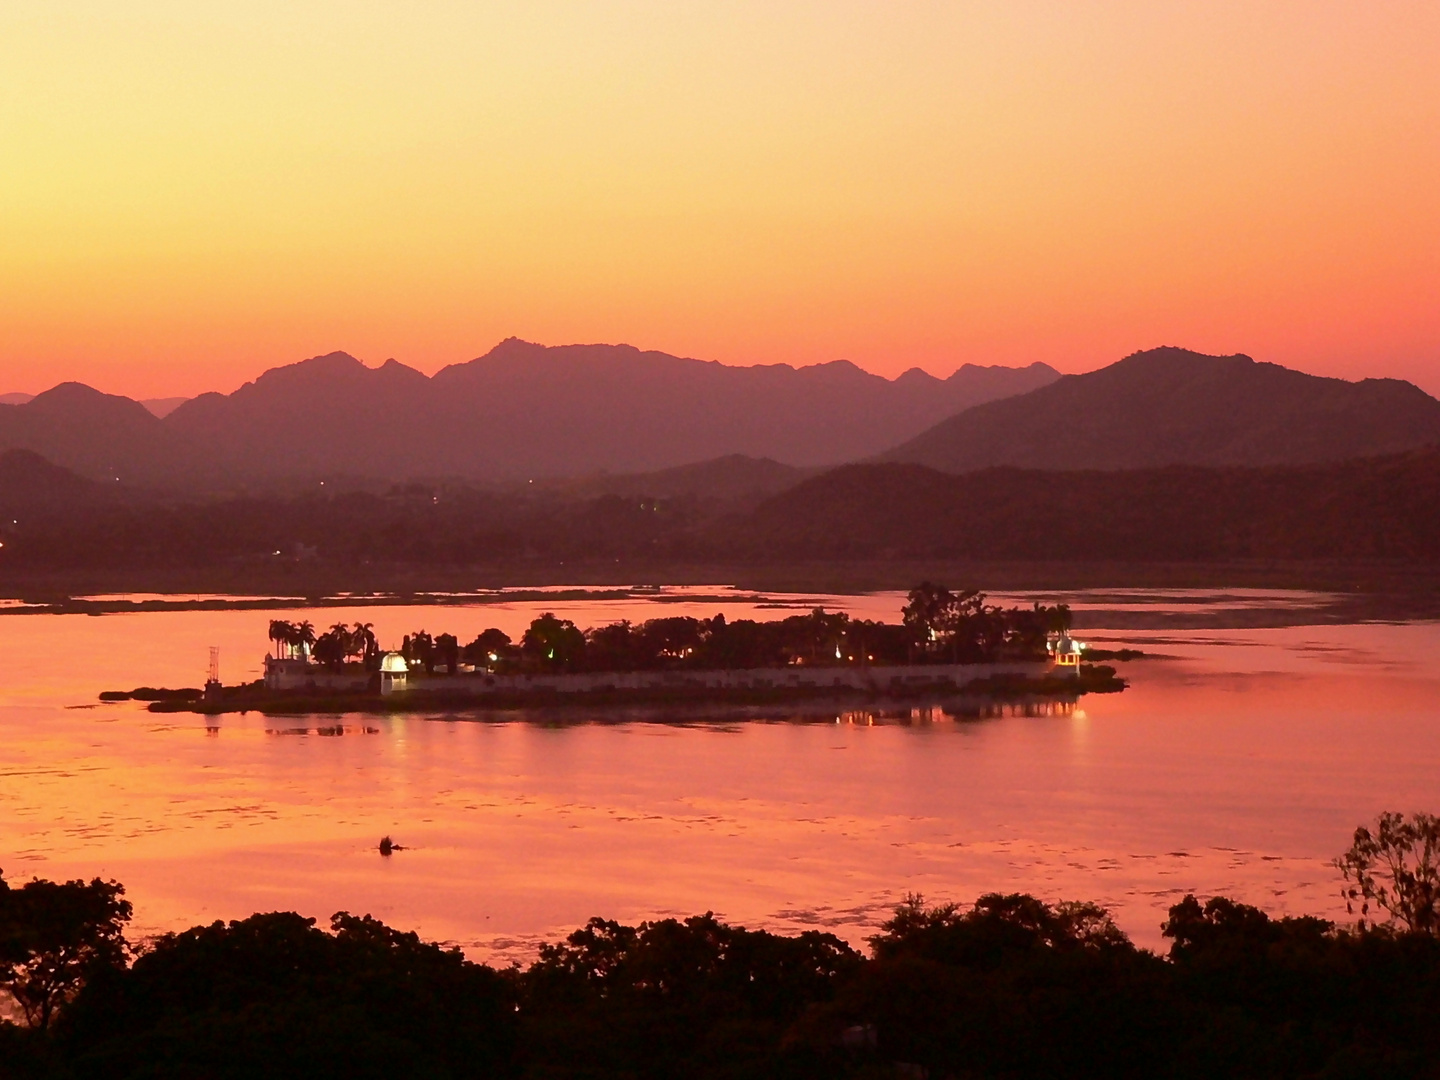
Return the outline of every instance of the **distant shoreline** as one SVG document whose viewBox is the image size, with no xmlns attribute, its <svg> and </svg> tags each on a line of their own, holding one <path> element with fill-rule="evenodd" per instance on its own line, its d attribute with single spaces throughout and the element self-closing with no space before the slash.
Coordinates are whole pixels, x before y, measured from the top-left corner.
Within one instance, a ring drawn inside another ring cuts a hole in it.
<svg viewBox="0 0 1440 1080">
<path fill-rule="evenodd" d="M 298 563 L 240 570 L 229 568 L 98 570 L 81 573 L 13 574 L 0 581 L 0 615 L 61 614 L 99 615 L 148 611 L 278 610 L 380 606 L 448 606 L 550 599 L 631 599 L 660 586 L 726 586 L 727 592 L 694 600 L 734 602 L 746 593 L 826 594 L 851 595 L 909 588 L 916 580 L 983 581 L 991 591 L 1108 589 L 1283 589 L 1333 593 L 1336 601 L 1322 621 L 1351 621 L 1374 618 L 1440 618 L 1440 566 L 1383 561 L 1279 562 L 1273 560 L 1234 562 L 973 562 L 938 560 L 858 560 L 757 564 L 733 563 L 510 563 L 426 568 L 406 565 L 333 566 Z"/>
</svg>

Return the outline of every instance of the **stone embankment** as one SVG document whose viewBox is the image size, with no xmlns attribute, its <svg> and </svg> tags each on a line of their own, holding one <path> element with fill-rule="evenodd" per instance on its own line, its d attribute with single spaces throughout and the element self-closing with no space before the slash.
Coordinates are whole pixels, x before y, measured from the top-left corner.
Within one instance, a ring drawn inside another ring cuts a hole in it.
<svg viewBox="0 0 1440 1080">
<path fill-rule="evenodd" d="M 383 695 L 372 689 L 361 690 L 352 676 L 315 668 L 313 682 L 297 669 L 283 686 L 262 683 L 222 688 L 202 701 L 158 700 L 149 706 L 152 711 L 188 711 L 212 713 L 255 710 L 267 713 L 346 712 L 395 713 L 435 707 L 491 709 L 652 703 L 759 704 L 831 698 L 910 701 L 922 697 L 940 700 L 957 696 L 994 700 L 1074 698 L 1086 692 L 1116 692 L 1126 686 L 1111 667 L 1087 665 L 1063 672 L 1043 660 L 998 663 L 891 666 L 799 666 L 761 669 L 507 674 L 472 673 L 412 675 L 406 689 Z M 345 681 L 343 687 L 331 681 L 336 675 Z"/>
</svg>

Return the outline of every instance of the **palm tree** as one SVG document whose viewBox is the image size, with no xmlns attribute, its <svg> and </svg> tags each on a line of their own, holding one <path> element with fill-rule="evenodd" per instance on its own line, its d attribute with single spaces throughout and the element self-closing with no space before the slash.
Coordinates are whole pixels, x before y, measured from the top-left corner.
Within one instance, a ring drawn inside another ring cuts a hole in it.
<svg viewBox="0 0 1440 1080">
<path fill-rule="evenodd" d="M 363 662 L 368 668 L 373 660 L 379 653 L 378 642 L 373 632 L 373 624 L 356 622 L 354 626 L 354 636 L 359 646 Z"/>
<path fill-rule="evenodd" d="M 355 653 L 354 636 L 347 623 L 336 623 L 329 628 L 328 633 L 333 639 L 343 658 L 347 658 Z"/>
<path fill-rule="evenodd" d="M 282 647 L 288 648 L 294 638 L 296 627 L 291 623 L 284 620 L 271 620 L 269 624 L 268 637 L 275 645 L 277 659 L 279 658 Z"/>
<path fill-rule="evenodd" d="M 293 640 L 293 644 L 301 650 L 302 655 L 307 655 L 312 651 L 317 639 L 313 624 L 307 620 L 296 626 Z"/>
</svg>

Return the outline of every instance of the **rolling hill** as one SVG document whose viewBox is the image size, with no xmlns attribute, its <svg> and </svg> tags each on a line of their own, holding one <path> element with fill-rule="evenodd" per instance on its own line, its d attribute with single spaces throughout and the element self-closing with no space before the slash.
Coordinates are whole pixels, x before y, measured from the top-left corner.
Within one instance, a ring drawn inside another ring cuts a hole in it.
<svg viewBox="0 0 1440 1080">
<path fill-rule="evenodd" d="M 121 396 L 103 394 L 85 385 L 65 382 L 21 404 L 0 405 L 0 450 L 24 449 L 88 478 L 131 485 L 206 476 L 209 470 L 203 450 L 169 432 L 161 421 L 140 403 Z"/>
<path fill-rule="evenodd" d="M 1372 378 L 1357 382 L 1313 376 L 1239 355 L 1217 358 L 1173 347 L 1139 352 L 1100 370 L 1066 377 L 1026 394 L 976 406 L 879 455 L 877 460 L 920 464 L 955 474 L 1004 464 L 1033 469 L 1136 469 L 1174 464 L 1251 466 L 1330 461 L 1391 453 L 1440 442 L 1440 402 L 1406 381 Z"/>
<path fill-rule="evenodd" d="M 1432 562 L 1440 558 L 1440 447 L 1397 455 L 1332 463 L 1251 468 L 1179 466 L 1129 471 L 1047 471 L 998 467 L 957 475 L 914 464 L 865 464 L 842 467 L 806 481 L 765 501 L 735 529 L 732 544 L 757 560 L 922 558 L 1075 561 L 1079 560 L 1382 559 Z"/>
<path fill-rule="evenodd" d="M 55 584 L 105 568 L 144 570 L 149 582 L 174 581 L 181 570 L 188 589 L 259 588 L 262 581 L 327 581 L 331 590 L 393 589 L 398 580 L 482 580 L 486 577 L 580 575 L 611 581 L 663 566 L 764 567 L 1007 563 L 1051 565 L 1248 562 L 1274 569 L 1304 563 L 1339 567 L 1386 563 L 1403 568 L 1403 580 L 1425 580 L 1440 562 L 1440 448 L 1373 459 L 1262 468 L 1172 466 L 1153 470 L 1055 472 L 1000 467 L 957 476 L 906 463 L 845 466 L 807 480 L 751 508 L 747 501 L 570 493 L 521 484 L 505 492 L 454 486 L 396 485 L 385 491 L 319 492 L 198 500 L 117 498 L 101 483 L 91 488 L 113 497 L 63 499 L 0 519 L 0 566 L 10 587 L 30 574 Z M 45 490 L 56 475 L 42 461 L 0 456 L 0 506 L 10 473 L 18 470 L 29 493 Z"/>
<path fill-rule="evenodd" d="M 11 449 L 0 453 L 0 505 L 26 504 L 40 502 L 69 502 L 93 497 L 104 489 L 103 485 L 83 478 L 69 470 L 53 464 L 40 455 L 27 450 Z"/>
</svg>

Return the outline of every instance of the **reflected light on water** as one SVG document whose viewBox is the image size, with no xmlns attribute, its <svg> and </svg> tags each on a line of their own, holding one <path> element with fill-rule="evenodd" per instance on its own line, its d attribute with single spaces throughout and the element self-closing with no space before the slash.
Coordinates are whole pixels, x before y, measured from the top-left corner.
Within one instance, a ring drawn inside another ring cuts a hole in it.
<svg viewBox="0 0 1440 1080">
<path fill-rule="evenodd" d="M 389 638 L 423 626 L 466 633 L 524 625 L 541 604 L 413 609 L 152 612 L 98 617 L 62 615 L 0 617 L 0 651 L 8 665 L 0 696 L 0 861 L 9 879 L 110 875 L 127 883 L 142 934 L 271 909 L 365 912 L 483 956 L 520 957 L 598 914 L 627 920 L 713 910 L 731 920 L 780 930 L 827 926 L 859 943 L 907 892 L 963 901 L 990 889 L 1104 902 L 1137 940 L 1156 946 L 1165 909 L 1187 891 L 1222 892 L 1279 912 L 1344 916 L 1331 859 L 1355 827 L 1382 809 L 1438 809 L 1440 632 L 1433 623 L 1123 633 L 1113 637 L 1171 657 L 1126 665 L 1132 689 L 1073 703 L 751 712 L 692 721 L 675 712 L 287 717 L 152 715 L 135 703 L 96 704 L 97 691 L 146 684 L 197 685 L 211 644 L 220 645 L 227 682 L 257 673 L 270 617 L 373 622 Z M 686 613 L 689 599 L 605 601 L 559 612 L 582 623 Z M 852 609 L 870 614 L 896 598 L 856 598 Z M 375 846 L 387 834 L 406 848 L 385 860 Z"/>
</svg>

